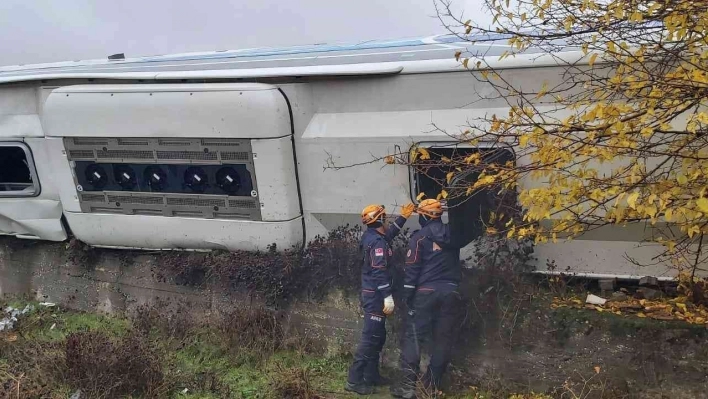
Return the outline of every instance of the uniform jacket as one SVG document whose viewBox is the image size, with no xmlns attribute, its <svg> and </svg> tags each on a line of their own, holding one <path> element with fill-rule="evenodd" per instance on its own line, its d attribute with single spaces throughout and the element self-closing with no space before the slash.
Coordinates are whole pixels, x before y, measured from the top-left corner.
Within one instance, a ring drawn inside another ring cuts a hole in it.
<svg viewBox="0 0 708 399">
<path fill-rule="evenodd" d="M 392 255 L 391 243 L 393 239 L 400 231 L 407 219 L 401 216 L 388 226 L 383 235 L 374 228 L 368 228 L 364 233 L 361 240 L 360 247 L 363 253 L 362 278 L 362 290 L 366 292 L 380 292 L 384 298 L 391 295 L 391 274 L 389 268 Z"/>
<path fill-rule="evenodd" d="M 406 258 L 404 284 L 404 291 L 409 299 L 416 290 L 430 290 L 441 284 L 455 285 L 459 284 L 461 272 L 460 267 L 460 248 L 452 239 L 449 226 L 438 219 L 429 220 L 420 230 L 414 232 L 409 242 Z"/>
</svg>

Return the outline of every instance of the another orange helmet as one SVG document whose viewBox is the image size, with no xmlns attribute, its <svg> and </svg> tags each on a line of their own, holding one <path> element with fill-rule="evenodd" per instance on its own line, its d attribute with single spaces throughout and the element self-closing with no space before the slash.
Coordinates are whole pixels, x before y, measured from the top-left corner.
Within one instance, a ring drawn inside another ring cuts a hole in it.
<svg viewBox="0 0 708 399">
<path fill-rule="evenodd" d="M 385 206 L 381 205 L 372 204 L 365 207 L 361 213 L 362 221 L 365 225 L 369 225 L 376 222 L 382 222 L 386 215 Z"/>
<path fill-rule="evenodd" d="M 442 205 L 440 201 L 436 199 L 426 199 L 420 202 L 416 210 L 418 214 L 426 216 L 430 218 L 436 219 L 441 217 L 443 212 Z"/>
</svg>

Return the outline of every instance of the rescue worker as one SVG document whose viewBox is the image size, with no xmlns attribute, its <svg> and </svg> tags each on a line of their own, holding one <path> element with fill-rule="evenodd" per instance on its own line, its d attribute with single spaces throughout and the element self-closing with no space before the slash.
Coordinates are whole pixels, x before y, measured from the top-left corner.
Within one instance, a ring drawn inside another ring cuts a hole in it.
<svg viewBox="0 0 708 399">
<path fill-rule="evenodd" d="M 391 285 L 390 260 L 392 255 L 391 244 L 394 237 L 399 233 L 406 221 L 415 210 L 415 206 L 411 203 L 402 207 L 401 215 L 390 226 L 386 226 L 386 213 L 383 205 L 370 205 L 364 208 L 361 214 L 363 224 L 367 226 L 360 243 L 360 249 L 363 254 L 361 305 L 364 311 L 364 323 L 361 340 L 354 357 L 354 361 L 350 368 L 345 390 L 363 395 L 368 395 L 374 392 L 374 385 L 383 385 L 379 371 L 379 357 L 385 343 L 386 335 L 385 325 L 386 317 L 394 312 L 394 303 L 391 291 Z"/>
<path fill-rule="evenodd" d="M 402 381 L 390 390 L 393 396 L 407 399 L 415 398 L 417 379 L 419 375 L 420 349 L 433 335 L 430 362 L 422 381 L 427 392 L 437 392 L 443 374 L 449 363 L 452 348 L 460 322 L 461 299 L 458 289 L 461 274 L 460 265 L 460 248 L 452 239 L 449 226 L 441 221 L 443 211 L 440 201 L 433 199 L 426 199 L 419 204 L 417 210 L 421 229 L 412 234 L 406 256 L 403 299 L 405 298 L 409 309 L 401 352 L 400 365 L 402 373 Z"/>
</svg>

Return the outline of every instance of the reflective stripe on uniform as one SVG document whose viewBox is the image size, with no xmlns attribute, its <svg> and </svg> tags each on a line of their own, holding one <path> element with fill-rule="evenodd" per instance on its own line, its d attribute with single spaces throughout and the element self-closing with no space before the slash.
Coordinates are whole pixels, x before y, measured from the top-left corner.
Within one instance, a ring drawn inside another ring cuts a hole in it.
<svg viewBox="0 0 708 399">
<path fill-rule="evenodd" d="M 415 286 L 411 285 L 404 285 L 404 288 L 415 289 Z"/>
<path fill-rule="evenodd" d="M 415 252 L 415 256 L 413 260 L 409 260 L 411 253 L 410 249 L 409 249 L 405 263 L 406 265 L 410 264 L 414 264 L 417 263 L 418 259 L 418 254 L 420 247 L 420 242 L 426 238 L 427 237 L 421 237 L 421 238 L 417 240 L 416 245 Z"/>
<path fill-rule="evenodd" d="M 387 283 L 387 284 L 382 285 L 377 287 L 378 289 L 382 289 L 387 288 L 391 285 Z"/>
</svg>

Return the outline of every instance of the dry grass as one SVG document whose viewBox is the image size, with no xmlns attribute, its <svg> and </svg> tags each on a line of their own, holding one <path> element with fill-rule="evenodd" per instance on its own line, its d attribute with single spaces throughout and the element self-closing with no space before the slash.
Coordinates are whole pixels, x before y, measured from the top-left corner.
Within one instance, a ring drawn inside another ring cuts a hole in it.
<svg viewBox="0 0 708 399">
<path fill-rule="evenodd" d="M 316 391 L 313 385 L 311 373 L 310 369 L 306 367 L 285 367 L 278 365 L 275 373 L 271 380 L 274 393 L 277 397 L 285 399 L 323 399 L 324 397 Z"/>
<path fill-rule="evenodd" d="M 174 388 L 174 383 L 167 378 L 163 368 L 164 356 L 153 343 L 145 339 L 143 335 L 131 331 L 115 343 L 110 336 L 102 332 L 87 332 L 73 333 L 67 338 L 65 347 L 66 381 L 74 388 L 78 388 L 92 398 L 104 398 L 134 396 L 146 398 L 163 398 Z"/>
</svg>

